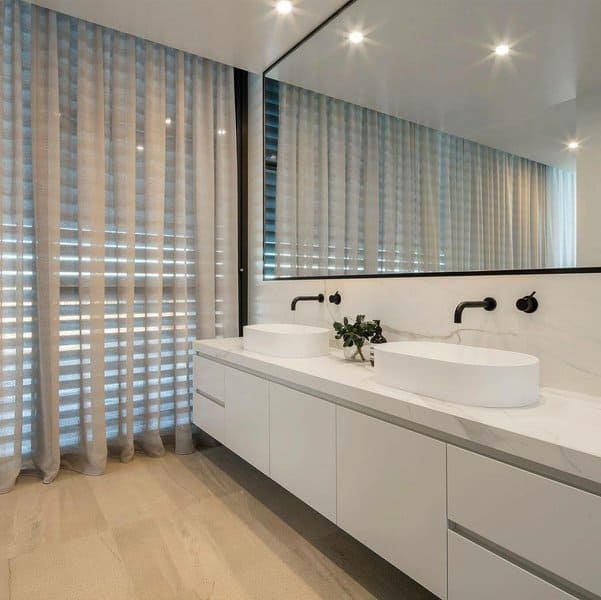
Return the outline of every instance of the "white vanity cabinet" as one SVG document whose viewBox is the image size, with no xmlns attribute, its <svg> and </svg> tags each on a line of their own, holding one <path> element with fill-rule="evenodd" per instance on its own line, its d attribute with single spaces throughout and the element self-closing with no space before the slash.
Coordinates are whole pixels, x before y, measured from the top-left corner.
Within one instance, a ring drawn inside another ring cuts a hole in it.
<svg viewBox="0 0 601 600">
<path fill-rule="evenodd" d="M 319 397 L 320 390 L 303 386 L 300 392 L 298 380 L 287 385 L 287 370 L 276 380 L 260 371 L 246 372 L 246 366 L 198 355 L 194 357 L 193 422 L 268 476 L 443 600 L 565 600 L 601 597 L 601 496 L 500 461 L 414 431 L 372 415 L 371 408 L 344 398 Z"/>
<path fill-rule="evenodd" d="M 601 497 L 530 472 L 466 450 L 448 445 L 448 517 L 450 521 L 509 552 L 519 560 L 523 559 L 538 569 L 595 595 L 601 596 Z"/>
<path fill-rule="evenodd" d="M 345 408 L 337 406 L 337 524 L 343 529 L 441 598 L 446 598 L 447 557 L 446 480 L 446 448 L 444 443 L 397 426 Z"/>
<path fill-rule="evenodd" d="M 193 375 L 194 387 L 192 419 L 193 423 L 217 440 L 223 443 L 225 439 L 225 365 L 199 356 L 194 356 L 193 367 Z"/>
<path fill-rule="evenodd" d="M 194 388 L 192 422 L 265 474 L 269 474 L 269 405 L 268 382 L 264 379 L 201 356 L 195 355 L 193 365 Z"/>
<path fill-rule="evenodd" d="M 219 402 L 224 403 L 225 369 L 227 368 L 221 363 L 197 355 L 193 357 L 193 377 L 194 387 L 196 391 Z"/>
<path fill-rule="evenodd" d="M 475 543 L 449 530 L 448 550 L 449 554 L 449 563 L 448 600 L 576 600 L 576 597 L 560 589 Z"/>
<path fill-rule="evenodd" d="M 326 401 L 275 383 L 269 383 L 270 405 L 270 477 L 330 520 L 336 522 L 336 406 Z"/>
<path fill-rule="evenodd" d="M 192 421 L 204 431 L 221 443 L 225 442 L 225 414 L 224 404 L 212 398 L 209 398 L 196 392 L 193 397 L 193 406 Z"/>
<path fill-rule="evenodd" d="M 239 370 L 225 366 L 225 445 L 242 458 L 269 476 L 269 405 L 268 384 L 266 380 Z"/>
</svg>

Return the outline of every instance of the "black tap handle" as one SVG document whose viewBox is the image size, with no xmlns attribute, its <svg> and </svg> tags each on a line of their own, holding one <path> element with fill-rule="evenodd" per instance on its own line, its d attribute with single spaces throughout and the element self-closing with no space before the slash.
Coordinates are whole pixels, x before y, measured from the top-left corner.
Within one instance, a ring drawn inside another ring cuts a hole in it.
<svg viewBox="0 0 601 600">
<path fill-rule="evenodd" d="M 519 310 L 528 314 L 534 313 L 538 308 L 539 304 L 537 300 L 534 296 L 537 293 L 534 291 L 529 295 L 525 296 L 521 298 L 516 301 L 516 308 Z"/>
<path fill-rule="evenodd" d="M 336 293 L 329 296 L 329 302 L 336 305 L 340 305 L 342 300 L 340 293 L 337 291 Z"/>
</svg>

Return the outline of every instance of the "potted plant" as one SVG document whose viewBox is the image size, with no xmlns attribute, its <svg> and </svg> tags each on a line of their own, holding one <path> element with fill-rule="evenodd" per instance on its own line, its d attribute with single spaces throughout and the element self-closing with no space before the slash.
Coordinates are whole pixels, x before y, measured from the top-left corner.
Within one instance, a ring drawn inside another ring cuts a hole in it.
<svg viewBox="0 0 601 600">
<path fill-rule="evenodd" d="M 365 315 L 357 315 L 354 323 L 350 323 L 347 317 L 344 317 L 343 323 L 338 322 L 334 322 L 333 326 L 336 332 L 336 340 L 343 339 L 343 350 L 346 359 L 366 361 L 366 357 L 363 353 L 363 349 L 365 342 L 369 340 L 375 333 L 377 324 L 374 321 L 365 321 Z"/>
</svg>

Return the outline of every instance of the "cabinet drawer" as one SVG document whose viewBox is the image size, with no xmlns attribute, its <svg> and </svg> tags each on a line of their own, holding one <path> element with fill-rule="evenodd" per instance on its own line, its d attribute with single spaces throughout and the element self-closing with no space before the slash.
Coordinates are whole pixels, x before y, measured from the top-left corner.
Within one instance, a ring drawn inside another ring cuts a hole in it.
<svg viewBox="0 0 601 600">
<path fill-rule="evenodd" d="M 224 394 L 224 379 L 225 365 L 200 356 L 196 355 L 193 358 L 193 372 L 194 388 L 201 393 L 223 402 L 225 397 Z"/>
<path fill-rule="evenodd" d="M 449 519 L 523 558 L 593 593 L 601 595 L 601 498 L 597 496 L 500 462 L 453 446 L 448 446 L 448 511 Z"/>
<path fill-rule="evenodd" d="M 269 409 L 268 382 L 260 378 L 226 366 L 225 375 L 225 445 L 245 460 L 264 473 L 269 475 Z"/>
<path fill-rule="evenodd" d="M 218 441 L 224 442 L 224 407 L 213 400 L 195 392 L 193 399 L 193 411 L 192 422 Z"/>
<path fill-rule="evenodd" d="M 446 477 L 446 447 L 444 443 L 357 412 L 337 406 L 337 525 L 441 598 L 446 598 L 447 558 Z"/>
<path fill-rule="evenodd" d="M 576 600 L 576 597 L 569 594 L 485 549 L 449 530 L 448 547 L 449 566 L 448 587 L 448 600 L 506 600 L 513 599 L 542 600 Z"/>
<path fill-rule="evenodd" d="M 334 405 L 318 398 L 271 382 L 269 386 L 270 406 L 270 475 L 278 483 L 332 521 L 336 521 L 336 414 Z"/>
</svg>

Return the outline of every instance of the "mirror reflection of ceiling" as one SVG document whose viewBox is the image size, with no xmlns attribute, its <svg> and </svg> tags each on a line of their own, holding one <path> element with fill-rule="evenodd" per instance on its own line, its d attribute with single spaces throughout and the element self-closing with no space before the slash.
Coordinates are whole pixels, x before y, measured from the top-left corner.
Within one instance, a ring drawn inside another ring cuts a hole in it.
<svg viewBox="0 0 601 600">
<path fill-rule="evenodd" d="M 569 142 L 578 141 L 583 148 L 588 141 L 586 124 L 595 119 L 601 103 L 601 71 L 598 58 L 601 54 L 601 0 L 358 0 L 273 69 L 267 76 L 330 96 L 437 129 L 546 164 L 565 169 L 575 169 L 575 153 L 568 150 Z M 365 36 L 361 43 L 351 44 L 348 34 L 358 31 Z M 510 48 L 506 55 L 500 57 L 494 50 L 504 43 Z"/>
<path fill-rule="evenodd" d="M 194 54 L 254 72 L 261 72 L 278 57 L 342 5 L 344 0 L 295 0 L 289 14 L 278 14 L 275 0 L 31 0 L 35 4 Z"/>
</svg>

